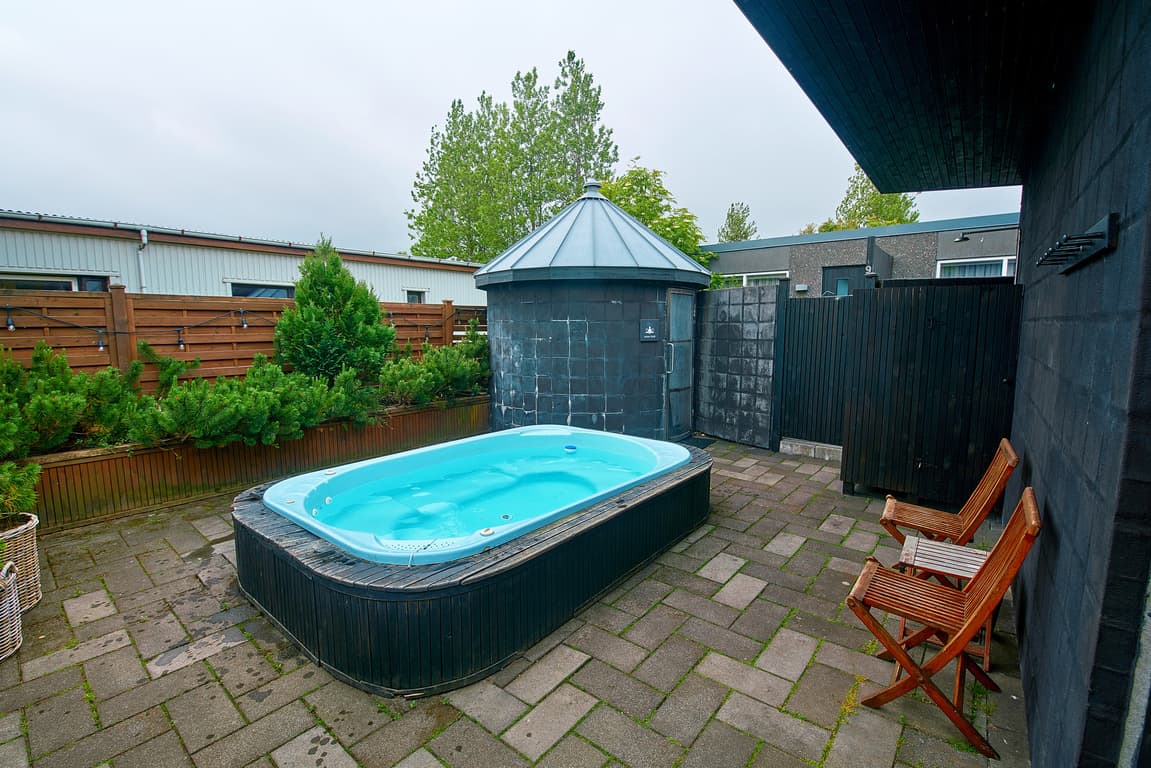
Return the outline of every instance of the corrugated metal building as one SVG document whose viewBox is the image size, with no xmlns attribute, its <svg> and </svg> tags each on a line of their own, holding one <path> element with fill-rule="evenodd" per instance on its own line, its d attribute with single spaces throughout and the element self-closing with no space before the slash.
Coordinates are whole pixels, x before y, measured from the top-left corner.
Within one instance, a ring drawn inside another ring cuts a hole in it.
<svg viewBox="0 0 1151 768">
<path fill-rule="evenodd" d="M 0 210 L 0 288 L 100 291 L 115 283 L 125 285 L 129 293 L 211 296 L 256 296 L 289 297 L 299 275 L 298 266 L 314 246 L 114 222 L 69 218 Z M 339 250 L 345 264 L 356 278 L 367 282 L 381 302 L 437 303 L 450 299 L 458 305 L 485 305 L 487 295 L 475 287 L 473 274 L 479 265 L 375 252 Z"/>
</svg>

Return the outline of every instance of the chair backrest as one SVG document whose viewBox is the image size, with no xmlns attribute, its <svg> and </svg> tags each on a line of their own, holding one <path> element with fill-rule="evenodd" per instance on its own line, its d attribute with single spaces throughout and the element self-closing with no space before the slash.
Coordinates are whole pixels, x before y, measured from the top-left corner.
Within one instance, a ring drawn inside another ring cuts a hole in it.
<svg viewBox="0 0 1151 768">
<path fill-rule="evenodd" d="M 973 492 L 959 513 L 963 526 L 962 534 L 953 541 L 959 545 L 965 545 L 970 542 L 1002 494 L 1006 484 L 1014 469 L 1019 464 L 1019 459 L 1007 438 L 1002 438 L 990 465 Z"/>
<path fill-rule="evenodd" d="M 1036 498 L 1032 487 L 1026 487 L 1005 529 L 980 568 L 964 588 L 968 598 L 967 621 L 980 625 L 999 603 L 1014 579 L 1041 529 L 1041 523 Z"/>
</svg>

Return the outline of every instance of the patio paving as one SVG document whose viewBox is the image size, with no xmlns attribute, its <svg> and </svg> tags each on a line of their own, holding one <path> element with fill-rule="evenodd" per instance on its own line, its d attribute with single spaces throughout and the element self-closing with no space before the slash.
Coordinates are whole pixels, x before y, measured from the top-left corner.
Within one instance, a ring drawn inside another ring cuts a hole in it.
<svg viewBox="0 0 1151 768">
<path fill-rule="evenodd" d="M 723 766 L 939 766 L 1029 766 L 1011 606 L 1001 612 L 993 650 L 993 674 L 1003 693 L 968 695 L 969 709 L 1002 757 L 997 763 L 972 752 L 949 721 L 922 695 L 909 695 L 876 711 L 857 702 L 889 677 L 890 665 L 867 654 L 877 646 L 842 602 L 868 554 L 890 564 L 899 552 L 878 524 L 880 500 L 840 495 L 837 465 L 717 441 L 713 444 L 712 515 L 703 526 L 495 675 L 460 691 L 414 700 L 373 696 L 345 685 L 306 659 L 239 594 L 234 573 L 228 496 L 41 537 L 43 601 L 24 615 L 24 647 L 0 666 L 0 766 L 92 766 L 376 766 L 480 768 L 527 765 L 716 768 Z"/>
</svg>

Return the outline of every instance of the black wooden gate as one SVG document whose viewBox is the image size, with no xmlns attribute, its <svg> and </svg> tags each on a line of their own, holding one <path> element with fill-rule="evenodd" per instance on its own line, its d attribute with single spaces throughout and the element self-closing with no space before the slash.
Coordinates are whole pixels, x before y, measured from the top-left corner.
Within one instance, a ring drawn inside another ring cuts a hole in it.
<svg viewBox="0 0 1151 768">
<path fill-rule="evenodd" d="M 1005 278 L 985 281 L 962 280 L 902 281 L 855 294 L 850 345 L 859 352 L 844 404 L 842 481 L 846 484 L 862 484 L 943 502 L 960 503 L 970 494 L 993 455 L 1001 437 L 1010 435 L 1023 289 Z"/>
<path fill-rule="evenodd" d="M 851 296 L 836 298 L 786 299 L 786 322 L 783 332 L 783 363 L 779 371 L 782 381 L 783 402 L 780 411 L 780 434 L 785 437 L 842 446 L 843 424 L 843 406 L 855 352 L 849 340 Z"/>
<path fill-rule="evenodd" d="M 1010 278 L 890 281 L 841 299 L 789 299 L 786 303 L 785 343 L 778 369 L 782 383 L 778 402 L 782 436 L 843 446 L 841 478 L 847 488 L 856 483 L 948 504 L 965 500 L 993 455 L 999 439 L 1010 434 L 1022 293 Z"/>
</svg>

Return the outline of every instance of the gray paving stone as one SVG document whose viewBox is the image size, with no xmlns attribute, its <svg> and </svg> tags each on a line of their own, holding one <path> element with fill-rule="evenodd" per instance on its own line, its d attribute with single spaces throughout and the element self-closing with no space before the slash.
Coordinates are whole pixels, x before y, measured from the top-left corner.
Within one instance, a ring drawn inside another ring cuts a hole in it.
<svg viewBox="0 0 1151 768">
<path fill-rule="evenodd" d="M 154 679 L 208 658 L 230 647 L 248 642 L 239 628 L 232 627 L 216 634 L 211 635 L 165 652 L 145 664 L 148 672 Z"/>
<path fill-rule="evenodd" d="M 810 763 L 804 761 L 769 744 L 763 744 L 750 768 L 810 768 Z"/>
<path fill-rule="evenodd" d="M 703 646 L 678 635 L 672 635 L 643 662 L 633 673 L 636 678 L 662 691 L 671 691 L 682 677 L 688 673 L 707 652 Z"/>
<path fill-rule="evenodd" d="M 75 627 L 101 619 L 116 613 L 116 608 L 107 591 L 101 589 L 69 599 L 63 601 L 63 608 L 69 624 Z"/>
<path fill-rule="evenodd" d="M 847 548 L 866 553 L 874 550 L 879 541 L 879 536 L 875 534 L 859 530 L 855 530 L 843 542 L 843 546 Z"/>
<path fill-rule="evenodd" d="M 504 734 L 504 740 L 534 762 L 553 746 L 597 704 L 596 698 L 565 683 L 551 693 Z"/>
<path fill-rule="evenodd" d="M 579 618 L 574 618 L 566 622 L 543 639 L 522 653 L 522 658 L 532 662 L 537 661 L 565 641 L 576 631 L 582 628 L 587 623 Z"/>
<path fill-rule="evenodd" d="M 178 671 L 157 680 L 153 680 L 135 689 L 127 691 L 97 704 L 102 723 L 104 727 L 131 717 L 212 680 L 212 676 L 206 667 L 201 663 Z"/>
<path fill-rule="evenodd" d="M 712 597 L 715 601 L 729 606 L 739 610 L 743 610 L 754 601 L 766 585 L 765 581 L 743 574 L 736 574 Z"/>
<path fill-rule="evenodd" d="M 924 733 L 911 727 L 903 728 L 898 755 L 899 765 L 920 766 L 932 766 L 932 768 L 986 768 L 989 764 L 987 759 L 976 753 L 962 752 L 955 749 L 952 745 L 942 738 Z M 1019 763 L 1027 765 L 1029 761 Z"/>
<path fill-rule="evenodd" d="M 743 768 L 755 751 L 757 740 L 718 720 L 711 720 L 693 745 L 691 750 L 679 768 Z"/>
<path fill-rule="evenodd" d="M 853 768 L 860 765 L 887 766 L 894 762 L 901 730 L 900 725 L 866 708 L 860 708 L 848 716 L 836 732 L 831 749 L 824 764 L 826 768 Z"/>
<path fill-rule="evenodd" d="M 847 535 L 851 530 L 856 520 L 852 518 L 836 514 L 830 514 L 819 527 L 820 530 L 839 534 L 843 536 Z"/>
<path fill-rule="evenodd" d="M 874 640 L 874 636 L 857 624 L 849 625 L 811 614 L 803 608 L 787 620 L 786 626 L 790 629 L 814 637 L 821 638 L 832 643 L 849 648 L 861 648 Z"/>
<path fill-rule="evenodd" d="M 186 623 L 186 628 L 193 639 L 198 639 L 244 622 L 259 616 L 258 612 L 252 605 L 246 603 L 215 613 L 209 616 Z"/>
<path fill-rule="evenodd" d="M 249 720 L 257 720 L 331 681 L 331 676 L 325 671 L 309 663 L 235 698 L 235 702 Z M 160 682 L 167 678 L 161 678 Z"/>
<path fill-rule="evenodd" d="M 311 728 L 316 724 L 313 716 L 302 703 L 297 701 L 245 727 L 193 754 L 193 761 L 200 768 L 241 768 L 261 756 L 270 752 Z"/>
<path fill-rule="evenodd" d="M 851 560 L 833 556 L 828 562 L 827 567 L 832 570 L 850 577 L 853 584 L 854 580 L 858 576 L 862 569 L 862 564 Z"/>
<path fill-rule="evenodd" d="M 211 682 L 180 695 L 166 703 L 167 710 L 175 727 L 189 752 L 195 752 L 244 726 L 246 722 L 221 685 L 216 682 Z"/>
<path fill-rule="evenodd" d="M 746 560 L 721 552 L 713 557 L 701 568 L 697 572 L 698 576 L 720 583 L 725 583 L 746 564 Z"/>
<path fill-rule="evenodd" d="M 580 617 L 587 621 L 598 626 L 611 633 L 618 633 L 622 631 L 635 621 L 635 617 L 630 614 L 604 603 L 596 603 L 582 613 Z"/>
<path fill-rule="evenodd" d="M 515 768 L 528 765 L 525 760 L 497 739 L 469 720 L 462 719 L 455 722 L 428 744 L 428 749 L 439 758 L 449 763 L 454 768 Z"/>
<path fill-rule="evenodd" d="M 181 743 L 176 731 L 169 730 L 115 757 L 115 768 L 188 768 L 194 764 Z"/>
<path fill-rule="evenodd" d="M 783 702 L 791 687 L 790 682 L 757 669 L 750 667 L 724 655 L 712 652 L 707 655 L 696 668 L 697 673 L 767 704 L 777 705 Z"/>
<path fill-rule="evenodd" d="M 465 688 L 449 692 L 445 697 L 452 705 L 474 719 L 490 731 L 499 734 L 529 708 L 516 697 L 487 681 L 482 681 Z"/>
<path fill-rule="evenodd" d="M 788 609 L 780 605 L 759 599 L 746 608 L 737 620 L 730 626 L 731 630 L 739 634 L 761 642 L 766 642 L 775 635 L 788 613 Z"/>
<path fill-rule="evenodd" d="M 83 665 L 86 680 L 98 700 L 108 699 L 125 691 L 133 689 L 150 681 L 134 647 L 128 646 L 87 661 Z"/>
<path fill-rule="evenodd" d="M 156 612 L 155 616 L 142 619 L 142 621 L 129 623 L 127 629 L 134 639 L 137 650 L 144 659 L 154 658 L 163 652 L 184 644 L 189 640 L 187 633 L 173 612 L 162 601 L 149 606 Z"/>
<path fill-rule="evenodd" d="M 597 659 L 592 659 L 579 670 L 572 678 L 573 683 L 597 698 L 610 704 L 634 719 L 644 720 L 664 698 L 663 694 L 631 676 L 627 675 Z"/>
<path fill-rule="evenodd" d="M 652 579 L 647 579 L 628 591 L 612 602 L 615 607 L 638 617 L 644 615 L 672 591 L 672 587 Z"/>
<path fill-rule="evenodd" d="M 745 637 L 734 632 L 696 618 L 691 618 L 679 630 L 680 634 L 705 646 L 721 652 L 731 657 L 750 662 L 758 656 L 762 648 L 762 643 Z"/>
<path fill-rule="evenodd" d="M 233 530 L 231 524 L 218 516 L 209 517 L 191 521 L 192 526 L 207 540 L 213 543 L 225 540 L 233 536 Z"/>
<path fill-rule="evenodd" d="M 626 672 L 631 672 L 648 655 L 646 650 L 624 639 L 591 625 L 587 625 L 570 636 L 567 642 L 570 646 L 608 663 Z"/>
<path fill-rule="evenodd" d="M 22 663 L 23 679 L 27 681 L 41 677 L 71 665 L 80 663 L 129 645 L 131 641 L 126 631 L 118 630 L 109 634 L 80 643 L 74 648 L 60 650 Z"/>
<path fill-rule="evenodd" d="M 677 589 L 664 599 L 664 604 L 676 608 L 710 623 L 724 627 L 730 626 L 739 616 L 739 611 L 729 606 L 720 604 L 709 598 L 697 595 L 682 589 Z"/>
<path fill-rule="evenodd" d="M 278 677 L 278 673 L 264 657 L 257 647 L 250 642 L 246 642 L 227 649 L 213 656 L 210 663 L 231 696 L 236 697 L 255 689 Z"/>
<path fill-rule="evenodd" d="M 29 765 L 27 752 L 23 740 L 15 740 L 0 745 L 0 764 L 8 768 L 28 768 Z"/>
<path fill-rule="evenodd" d="M 40 701 L 58 692 L 78 686 L 82 683 L 81 666 L 72 666 L 33 680 L 10 687 L 0 697 L 0 712 L 17 712 L 20 708 Z M 0 666 L 0 670 L 15 668 L 15 662 Z"/>
<path fill-rule="evenodd" d="M 314 707 L 316 715 L 324 722 L 334 735 L 343 742 L 350 744 L 360 740 L 390 721 L 390 716 L 382 710 L 375 698 L 338 680 L 334 680 L 326 685 L 306 695 L 304 700 Z"/>
<path fill-rule="evenodd" d="M 29 733 L 29 743 L 30 753 L 35 757 L 52 751 L 72 741 L 97 731 L 96 724 L 82 688 L 74 688 L 46 699 L 26 710 Z"/>
<path fill-rule="evenodd" d="M 0 718 L 0 744 L 22 736 L 21 716 L 20 712 L 14 712 Z"/>
<path fill-rule="evenodd" d="M 816 762 L 822 758 L 823 749 L 831 734 L 816 726 L 782 713 L 776 709 L 738 693 L 733 693 L 717 713 L 717 718 L 740 730 L 744 731 L 803 759 Z"/>
<path fill-rule="evenodd" d="M 590 714 L 577 728 L 577 732 L 624 763 L 635 768 L 671 768 L 682 755 L 682 750 L 654 732 L 642 727 L 626 716 L 602 704 Z"/>
<path fill-rule="evenodd" d="M 590 656 L 565 645 L 561 645 L 539 660 L 513 680 L 504 690 L 529 704 L 536 704 L 587 661 Z"/>
<path fill-rule="evenodd" d="M 784 710 L 799 715 L 826 728 L 833 728 L 837 722 L 848 694 L 856 681 L 853 676 L 840 670 L 814 663 L 804 674 L 792 692 L 785 705 Z"/>
<path fill-rule="evenodd" d="M 688 617 L 686 613 L 667 605 L 659 604 L 634 624 L 624 635 L 625 639 L 647 649 L 651 650 L 657 647 L 667 639 Z"/>
<path fill-rule="evenodd" d="M 689 674 L 659 707 L 649 721 L 650 727 L 686 746 L 690 745 L 722 704 L 728 692 L 727 687 L 694 674 Z"/>
<path fill-rule="evenodd" d="M 804 537 L 790 533 L 782 532 L 774 537 L 768 544 L 764 546 L 764 550 L 784 557 L 790 557 L 795 554 L 806 541 Z"/>
<path fill-rule="evenodd" d="M 757 660 L 755 666 L 781 678 L 794 681 L 801 677 L 818 645 L 818 641 L 814 638 L 786 628 L 781 628 Z"/>
<path fill-rule="evenodd" d="M 536 764 L 540 768 L 601 768 L 609 759 L 603 752 L 577 736 L 570 734 L 565 737 Z"/>
<path fill-rule="evenodd" d="M 453 723 L 460 719 L 460 712 L 435 698 L 417 701 L 396 720 L 375 731 L 365 739 L 349 747 L 349 751 L 363 766 L 392 766 L 412 754 Z"/>
<path fill-rule="evenodd" d="M 357 763 L 331 735 L 321 726 L 316 726 L 272 751 L 271 756 L 278 766 L 312 766 L 316 768 L 357 768 Z"/>
<path fill-rule="evenodd" d="M 36 768 L 73 768 L 77 766 L 93 766 L 115 757 L 171 729 L 163 712 L 158 706 L 140 715 L 92 734 L 36 762 Z"/>
<path fill-rule="evenodd" d="M 442 764 L 428 750 L 421 748 L 396 764 L 395 768 L 442 768 Z"/>
<path fill-rule="evenodd" d="M 816 661 L 855 675 L 861 675 L 878 683 L 885 684 L 889 681 L 893 667 L 893 662 L 882 660 L 874 656 L 840 646 L 834 643 L 824 642 L 816 656 Z"/>
</svg>

